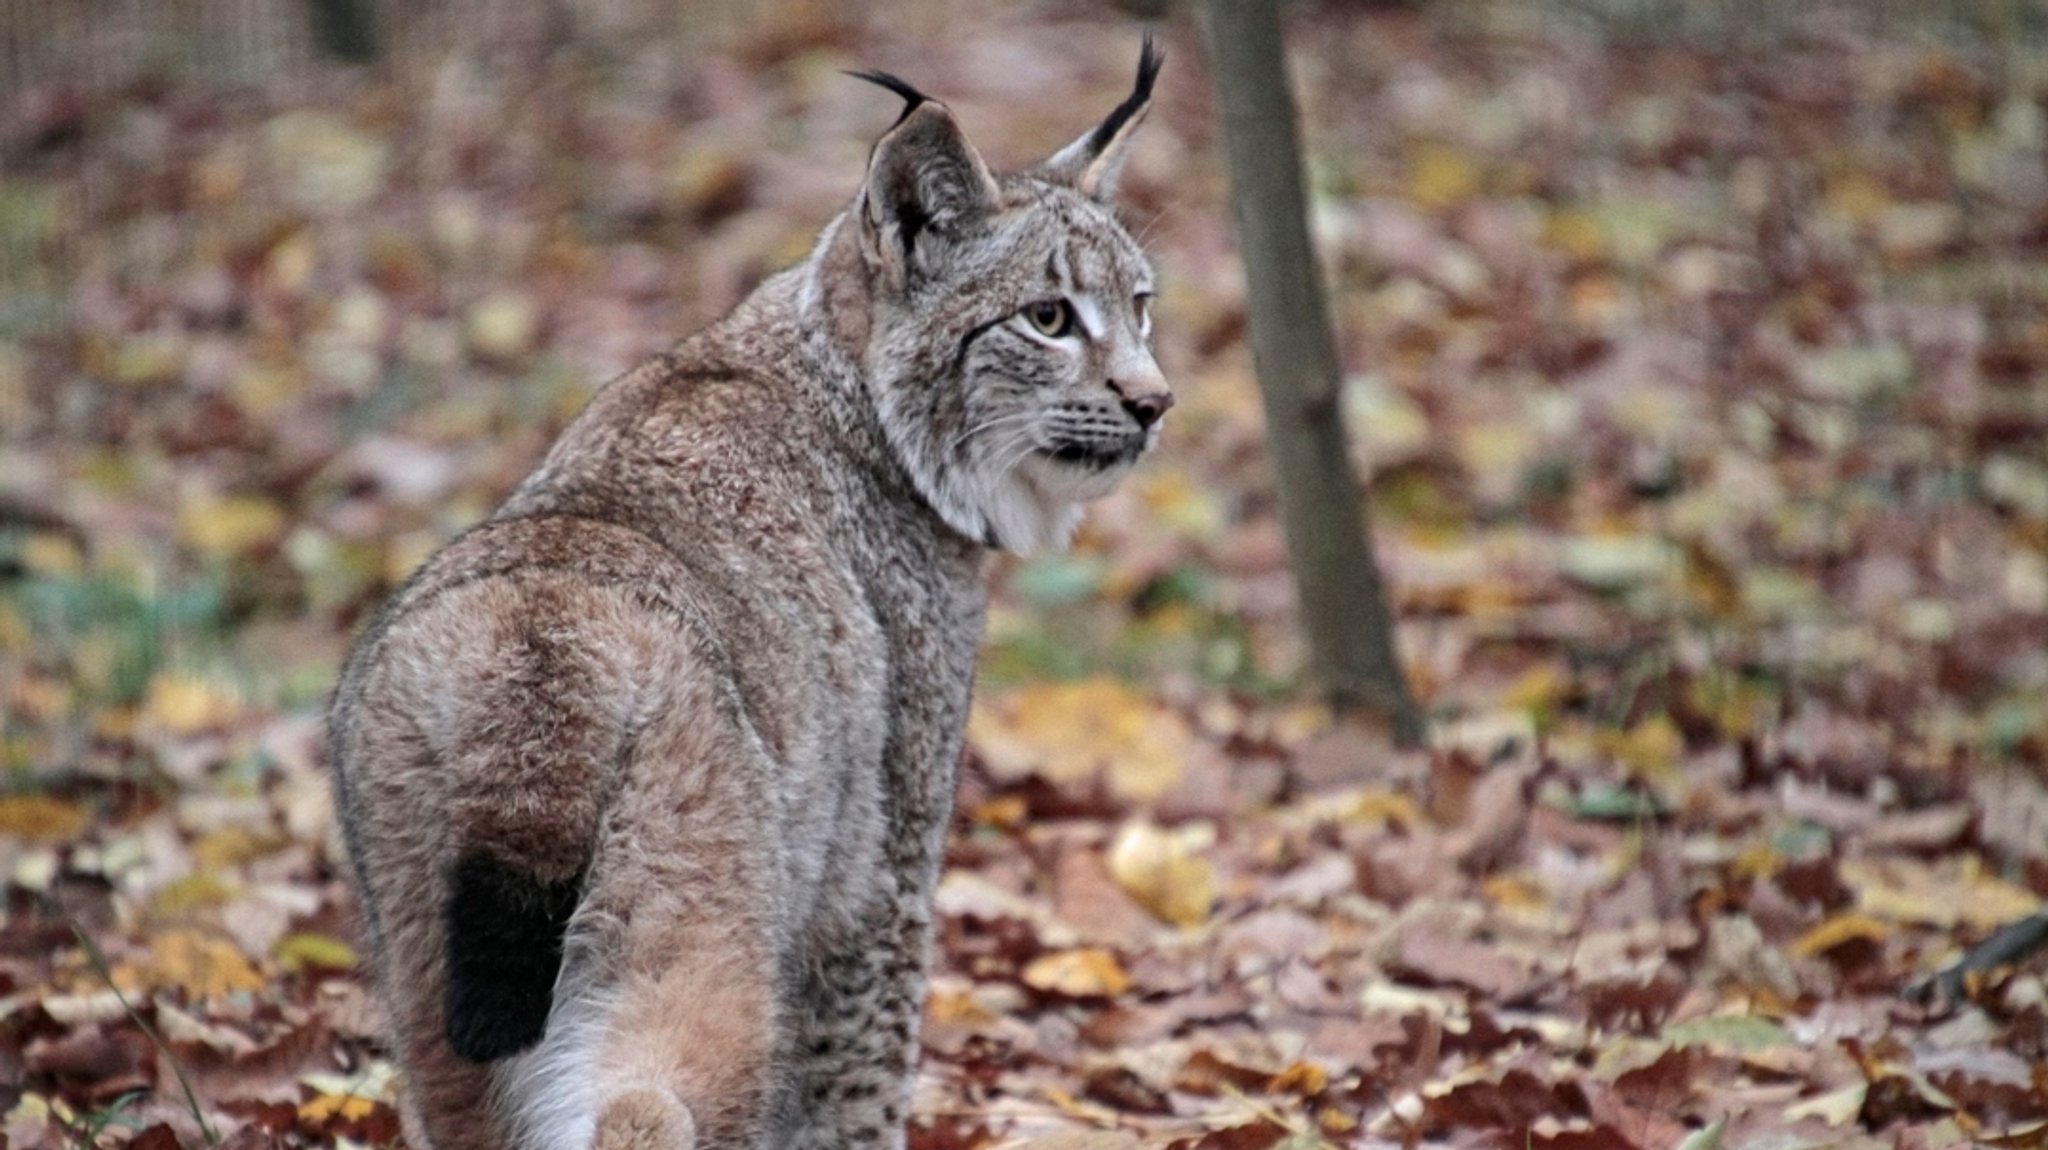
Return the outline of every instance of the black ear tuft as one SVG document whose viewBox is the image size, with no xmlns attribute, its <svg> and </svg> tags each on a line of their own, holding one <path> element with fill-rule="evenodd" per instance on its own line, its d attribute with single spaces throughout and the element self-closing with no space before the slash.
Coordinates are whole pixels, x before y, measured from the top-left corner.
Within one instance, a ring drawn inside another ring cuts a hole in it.
<svg viewBox="0 0 2048 1150">
<path fill-rule="evenodd" d="M 1129 119 L 1149 103 L 1156 79 L 1163 65 L 1164 55 L 1157 47 L 1152 35 L 1148 30 L 1143 38 L 1139 63 L 1133 92 L 1100 123 L 1089 137 L 1089 151 L 1099 153 L 1108 146 Z"/>
<path fill-rule="evenodd" d="M 845 75 L 866 81 L 886 89 L 904 99 L 907 104 L 899 117 L 898 124 L 920 105 L 929 101 L 929 97 L 904 80 L 890 73 L 876 71 L 844 71 Z"/>
</svg>

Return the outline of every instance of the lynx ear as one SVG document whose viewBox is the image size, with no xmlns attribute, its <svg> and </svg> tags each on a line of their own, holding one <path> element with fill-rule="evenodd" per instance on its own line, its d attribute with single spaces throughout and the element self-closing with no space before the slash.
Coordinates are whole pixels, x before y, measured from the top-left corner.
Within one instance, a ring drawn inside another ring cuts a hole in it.
<svg viewBox="0 0 2048 1150">
<path fill-rule="evenodd" d="M 1144 39 L 1133 92 L 1097 126 L 1041 164 L 1035 174 L 1050 181 L 1066 184 L 1099 202 L 1113 203 L 1117 178 L 1136 130 L 1149 110 L 1153 86 L 1164 60 L 1149 32 Z"/>
<path fill-rule="evenodd" d="M 882 265 L 894 286 L 900 289 L 906 282 L 920 239 L 928 233 L 942 234 L 993 209 L 1001 196 L 993 175 L 948 109 L 887 72 L 848 73 L 894 91 L 907 101 L 900 119 L 874 146 L 861 199 L 862 232 L 871 256 Z"/>
</svg>

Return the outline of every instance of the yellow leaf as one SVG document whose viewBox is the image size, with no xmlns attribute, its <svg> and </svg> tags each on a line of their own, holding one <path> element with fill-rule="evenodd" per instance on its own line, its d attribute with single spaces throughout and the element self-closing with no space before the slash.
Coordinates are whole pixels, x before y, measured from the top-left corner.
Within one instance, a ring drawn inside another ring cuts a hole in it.
<svg viewBox="0 0 2048 1150">
<path fill-rule="evenodd" d="M 1507 419 L 1473 422 L 1455 431 L 1455 445 L 1460 461 L 1486 492 L 1507 495 L 1519 489 L 1530 467 L 1537 459 L 1539 446 L 1535 432 L 1526 421 Z"/>
<path fill-rule="evenodd" d="M 276 541 L 282 534 L 287 522 L 285 512 L 272 501 L 257 496 L 240 495 L 227 497 L 203 496 L 184 503 L 178 511 L 177 534 L 181 543 L 206 558 L 230 558 L 250 552 Z"/>
<path fill-rule="evenodd" d="M 84 556 L 77 543 L 67 536 L 52 532 L 33 534 L 21 545 L 20 564 L 31 573 L 47 576 L 65 576 L 78 574 L 84 568 Z"/>
<path fill-rule="evenodd" d="M 1868 1083 L 1860 1082 L 1808 1099 L 1785 1109 L 1782 1116 L 1787 1120 L 1796 1122 L 1808 1118 L 1818 1118 L 1830 1127 L 1841 1127 L 1854 1120 L 1861 1111 L 1866 1098 Z"/>
<path fill-rule="evenodd" d="M 1465 154 L 1447 145 L 1431 143 L 1418 146 L 1410 158 L 1408 177 L 1408 197 L 1418 206 L 1430 209 L 1447 207 L 1467 199 L 1479 189 L 1480 175 L 1476 166 Z"/>
<path fill-rule="evenodd" d="M 1536 879 L 1520 875 L 1499 874 L 1487 877 L 1482 883 L 1482 892 L 1485 898 L 1495 906 L 1508 910 L 1530 910 L 1546 908 L 1551 905 L 1551 894 L 1547 887 Z"/>
<path fill-rule="evenodd" d="M 197 910 L 222 904 L 234 895 L 236 889 L 213 875 L 197 873 L 172 881 L 159 889 L 149 898 L 148 909 L 151 916 L 160 920 L 173 920 L 187 917 Z"/>
<path fill-rule="evenodd" d="M 1577 260 L 1590 261 L 1601 259 L 1606 255 L 1607 243 L 1604 229 L 1595 217 L 1583 211 L 1567 209 L 1554 212 L 1544 221 L 1540 240 L 1547 246 Z"/>
<path fill-rule="evenodd" d="M 1020 977 L 1025 984 L 1039 990 L 1053 992 L 1073 997 L 1113 997 L 1129 990 L 1130 980 L 1114 955 L 1105 949 L 1089 947 L 1053 952 L 1039 957 L 1026 966 Z"/>
<path fill-rule="evenodd" d="M 926 1015 L 929 1022 L 979 1027 L 991 1026 L 999 1021 L 999 1016 L 982 1005 L 967 993 L 939 990 L 932 993 L 927 1000 Z"/>
<path fill-rule="evenodd" d="M 1980 859 L 1968 855 L 1935 866 L 1904 858 L 1843 860 L 1838 870 L 1843 881 L 1855 894 L 1859 911 L 1885 921 L 1922 924 L 1946 928 L 1962 924 L 1993 929 L 2039 912 L 2042 900 L 2024 888 L 1983 873 Z"/>
<path fill-rule="evenodd" d="M 1541 663 L 1524 672 L 1504 689 L 1501 699 L 1502 705 L 1509 708 L 1526 710 L 1539 715 L 1553 711 L 1571 689 L 1570 673 L 1552 663 Z"/>
<path fill-rule="evenodd" d="M 536 344 L 540 326 L 540 312 L 532 299 L 517 292 L 501 291 L 481 299 L 471 308 L 467 320 L 467 338 L 472 349 L 482 357 L 497 361 L 514 361 L 528 353 Z"/>
<path fill-rule="evenodd" d="M 1850 172 L 1829 182 L 1825 195 L 1826 204 L 1834 213 L 1858 224 L 1873 222 L 1891 206 L 1892 198 L 1882 183 L 1867 173 Z"/>
<path fill-rule="evenodd" d="M 32 634 L 26 619 L 10 604 L 0 604 L 0 652 L 15 654 L 27 651 L 32 642 Z"/>
<path fill-rule="evenodd" d="M 1319 1066 L 1305 1062 L 1296 1062 L 1274 1075 L 1267 1088 L 1270 1093 L 1292 1093 L 1307 1097 L 1320 1094 L 1328 1085 L 1327 1073 Z"/>
<path fill-rule="evenodd" d="M 1028 814 L 1029 804 L 1022 796 L 1006 795 L 984 801 L 975 807 L 972 816 L 977 824 L 1004 829 L 1011 829 L 1021 826 Z"/>
<path fill-rule="evenodd" d="M 1789 949 L 1793 956 L 1802 958 L 1818 956 L 1846 943 L 1860 939 L 1881 943 L 1889 931 L 1885 924 L 1866 914 L 1850 912 L 1832 916 L 1808 930 L 1792 943 Z"/>
<path fill-rule="evenodd" d="M 1112 1130 L 1075 1130 L 1061 1132 L 1024 1144 L 1018 1150 L 1139 1150 L 1140 1144 L 1129 1134 Z M 1042 1093 L 1045 1098 L 1064 1114 L 1097 1125 L 1112 1126 L 1124 1117 L 1119 1113 L 1101 1105 L 1077 1098 L 1067 1091 L 1056 1086 L 1045 1086 Z"/>
<path fill-rule="evenodd" d="M 1008 780 L 1034 773 L 1055 784 L 1076 785 L 1103 774 L 1118 797 L 1141 802 L 1159 798 L 1181 780 L 1192 737 L 1181 717 L 1114 679 L 1098 678 L 1078 682 L 1043 684 L 1025 688 L 1003 700 L 977 705 L 970 719 L 969 736 L 997 776 Z"/>
<path fill-rule="evenodd" d="M 1405 793 L 1385 790 L 1367 790 L 1356 794 L 1344 803 L 1340 816 L 1347 822 L 1377 825 L 1397 824 L 1407 828 L 1424 826 L 1428 820 L 1420 806 L 1413 797 Z"/>
<path fill-rule="evenodd" d="M 230 942 L 192 930 L 171 930 L 156 937 L 151 943 L 148 961 L 138 970 L 123 967 L 132 982 L 143 987 L 177 987 L 195 999 L 222 997 L 233 992 L 260 990 L 266 982 L 255 966 Z"/>
<path fill-rule="evenodd" d="M 173 734 L 190 735 L 227 726 L 240 711 L 239 701 L 201 679 L 174 673 L 161 673 L 151 680 L 143 703 L 142 719 Z"/>
<path fill-rule="evenodd" d="M 1683 749 L 1683 736 L 1669 715 L 1659 713 L 1648 718 L 1623 733 L 1603 732 L 1602 748 L 1622 763 L 1634 776 L 1655 782 L 1667 782 L 1675 780 Z"/>
<path fill-rule="evenodd" d="M 1783 869 L 1787 861 L 1783 854 L 1766 842 L 1754 842 L 1744 847 L 1729 863 L 1729 873 L 1731 877 L 1740 880 L 1752 880 L 1771 877 Z"/>
<path fill-rule="evenodd" d="M 279 941 L 275 949 L 276 956 L 282 968 L 291 971 L 313 968 L 336 970 L 348 970 L 357 966 L 357 955 L 353 948 L 343 941 L 324 934 L 302 932 L 289 935 Z"/>
<path fill-rule="evenodd" d="M 243 410 L 255 416 L 275 416 L 306 390 L 308 382 L 307 373 L 296 365 L 258 362 L 250 364 L 237 373 L 230 386 L 233 396 Z"/>
<path fill-rule="evenodd" d="M 14 838 L 36 843 L 52 843 L 70 840 L 84 830 L 89 821 L 89 814 L 78 805 L 43 795 L 0 795 L 0 837 Z"/>
<path fill-rule="evenodd" d="M 274 851 L 279 845 L 275 836 L 259 836 L 242 827 L 226 827 L 205 833 L 193 843 L 191 848 L 195 860 L 203 871 L 216 871 L 232 868 Z"/>
<path fill-rule="evenodd" d="M 344 1095 L 321 1093 L 299 1106 L 299 1117 L 303 1122 L 317 1124 L 331 1120 L 354 1121 L 366 1118 L 374 1111 L 376 1104 L 373 1100 L 354 1095 Z"/>
<path fill-rule="evenodd" d="M 1150 472 L 1141 478 L 1136 488 L 1139 497 L 1157 519 L 1184 535 L 1197 540 L 1213 540 L 1222 534 L 1227 525 L 1227 514 L 1222 503 L 1213 492 L 1201 486 L 1196 479 L 1185 471 L 1161 469 Z"/>
<path fill-rule="evenodd" d="M 1198 854 L 1195 844 L 1201 838 L 1196 827 L 1173 833 L 1141 821 L 1125 825 L 1113 844 L 1107 860 L 1111 875 L 1133 898 L 1163 922 L 1189 928 L 1205 922 L 1218 895 L 1218 880 L 1210 863 Z"/>
<path fill-rule="evenodd" d="M 109 375 L 118 383 L 153 387 L 177 380 L 184 371 L 188 350 L 184 338 L 174 332 L 154 331 L 136 335 L 123 340 L 112 351 Z"/>
</svg>

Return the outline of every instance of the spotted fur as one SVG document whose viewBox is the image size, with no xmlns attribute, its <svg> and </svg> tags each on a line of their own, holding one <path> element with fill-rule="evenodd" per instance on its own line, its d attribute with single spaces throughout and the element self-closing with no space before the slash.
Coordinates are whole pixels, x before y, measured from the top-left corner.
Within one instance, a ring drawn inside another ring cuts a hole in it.
<svg viewBox="0 0 2048 1150">
<path fill-rule="evenodd" d="M 1021 551 L 1064 541 L 1084 501 L 1110 490 L 1154 441 L 1171 397 L 1150 352 L 1151 268 L 1111 212 L 1115 174 L 1148 102 L 1157 60 L 1148 43 L 1133 99 L 1050 161 L 1021 174 L 992 173 L 945 106 L 888 77 L 908 106 L 875 146 L 862 187 L 803 263 L 771 278 L 724 320 L 606 386 L 499 511 L 432 557 L 361 636 L 344 670 L 330 719 L 336 787 L 404 1087 L 409 1142 L 420 1148 L 819 1150 L 902 1146 L 932 930 L 931 905 L 961 746 L 984 601 L 979 572 L 992 546 Z"/>
</svg>

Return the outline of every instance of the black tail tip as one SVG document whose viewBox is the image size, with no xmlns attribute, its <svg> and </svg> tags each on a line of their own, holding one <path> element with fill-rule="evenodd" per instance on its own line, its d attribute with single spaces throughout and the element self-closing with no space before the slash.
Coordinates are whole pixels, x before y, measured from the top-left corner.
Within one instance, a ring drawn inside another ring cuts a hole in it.
<svg viewBox="0 0 2048 1150">
<path fill-rule="evenodd" d="M 445 959 L 444 1035 L 455 1054 L 474 1063 L 494 1062 L 530 1049 L 544 1038 L 554 985 L 562 963 L 564 935 L 580 896 L 580 877 L 547 883 L 478 852 L 460 858 L 449 877 L 448 902 L 444 909 Z"/>
</svg>

